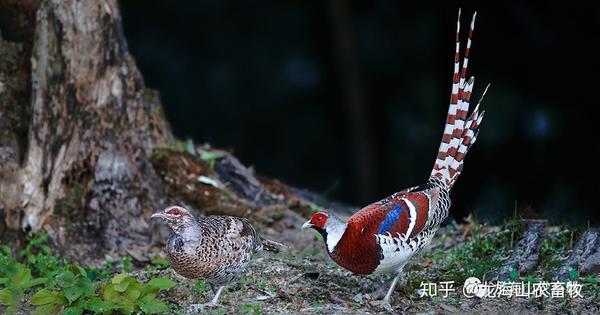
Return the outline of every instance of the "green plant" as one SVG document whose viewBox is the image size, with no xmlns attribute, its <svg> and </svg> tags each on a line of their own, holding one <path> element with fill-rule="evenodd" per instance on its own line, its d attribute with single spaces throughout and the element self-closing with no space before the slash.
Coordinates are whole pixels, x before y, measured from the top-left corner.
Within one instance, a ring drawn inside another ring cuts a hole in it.
<svg viewBox="0 0 600 315">
<path fill-rule="evenodd" d="M 32 273 L 41 277 L 49 278 L 47 285 L 54 286 L 53 279 L 60 270 L 60 266 L 64 264 L 64 261 L 52 255 L 50 247 L 47 243 L 48 235 L 44 233 L 39 233 L 29 237 L 25 247 L 19 252 L 19 255 L 24 258 L 25 262 L 31 269 Z"/>
<path fill-rule="evenodd" d="M 306 246 L 303 250 L 303 255 L 304 253 L 305 257 L 311 257 L 316 255 L 319 253 L 319 249 L 316 248 L 311 246 Z"/>
<path fill-rule="evenodd" d="M 51 290 L 44 288 L 33 295 L 31 299 L 31 303 L 37 306 L 35 310 L 35 314 L 52 314 L 60 311 L 64 314 L 81 314 L 85 307 L 86 299 L 94 294 L 92 282 L 88 277 L 86 270 L 80 266 L 76 265 L 68 265 L 56 275 L 55 280 L 56 286 L 59 290 Z"/>
<path fill-rule="evenodd" d="M 468 277 L 476 277 L 483 279 L 487 274 L 501 266 L 503 257 L 511 241 L 512 233 L 507 229 L 492 236 L 483 234 L 480 224 L 475 218 L 472 222 L 471 241 L 467 242 L 460 246 L 453 248 L 448 255 L 447 251 L 435 250 L 427 256 L 438 262 L 433 268 L 435 274 L 439 276 L 439 280 L 448 281 L 454 281 L 459 284 L 464 282 Z"/>
<path fill-rule="evenodd" d="M 112 276 L 115 271 L 114 270 L 115 261 L 106 261 L 102 267 L 100 268 L 96 268 L 89 266 L 86 269 L 88 273 L 88 277 L 93 281 L 100 280 L 107 280 L 111 279 Z"/>
<path fill-rule="evenodd" d="M 245 303 L 247 304 L 244 304 L 240 305 L 239 312 L 242 314 L 253 314 L 257 315 L 262 314 L 262 310 L 260 306 L 261 305 Z"/>
<path fill-rule="evenodd" d="M 162 268 L 166 268 L 170 266 L 170 264 L 168 260 L 164 258 L 160 257 L 155 257 L 151 262 L 152 265 Z"/>
<path fill-rule="evenodd" d="M 239 284 L 247 286 L 253 284 L 254 282 L 254 280 L 252 278 L 248 277 L 244 277 L 242 278 L 238 281 L 239 283 Z"/>
<path fill-rule="evenodd" d="M 201 293 L 203 293 L 209 290 L 211 290 L 210 289 L 209 285 L 205 282 L 201 280 L 200 280 L 196 282 L 195 287 L 196 292 Z"/>
<path fill-rule="evenodd" d="M 155 296 L 159 291 L 168 289 L 174 286 L 175 282 L 166 278 L 155 278 L 146 283 L 142 283 L 134 277 L 125 274 L 113 275 L 115 269 L 132 270 L 134 265 L 129 257 L 125 257 L 119 260 L 121 266 L 115 266 L 115 261 L 107 261 L 102 268 L 88 267 L 84 268 L 74 264 L 68 264 L 65 260 L 52 255 L 51 250 L 47 243 L 47 234 L 38 234 L 28 238 L 27 245 L 18 253 L 25 263 L 21 263 L 12 257 L 10 247 L 0 244 L 0 304 L 8 306 L 4 311 L 8 313 L 18 312 L 26 292 L 39 285 L 45 286 L 33 294 L 29 302 L 35 307 L 34 314 L 71 314 L 94 313 L 111 314 L 119 312 L 124 314 L 137 313 L 161 313 L 169 311 L 169 307 Z M 169 266 L 165 259 L 153 261 L 155 265 Z"/>
<path fill-rule="evenodd" d="M 130 257 L 126 256 L 121 259 L 121 263 L 123 271 L 129 273 L 127 272 L 131 272 L 133 269 L 133 264 Z"/>
<path fill-rule="evenodd" d="M 33 278 L 30 269 L 24 265 L 13 260 L 8 259 L 4 256 L 1 263 L 3 268 L 0 268 L 0 285 L 5 286 L 0 292 L 0 303 L 7 306 L 6 313 L 15 313 L 20 306 L 25 292 L 35 286 L 45 283 L 48 279 L 44 278 Z"/>
<path fill-rule="evenodd" d="M 111 282 L 103 285 L 100 287 L 101 297 L 92 297 L 86 304 L 86 309 L 96 313 L 110 313 L 117 311 L 125 314 L 129 314 L 135 312 L 141 312 L 150 314 L 167 312 L 169 308 L 164 302 L 156 298 L 157 293 L 162 290 L 166 290 L 172 288 L 177 283 L 167 278 L 153 278 L 147 284 L 142 283 L 134 277 L 124 274 L 118 274 L 112 278 Z"/>
<path fill-rule="evenodd" d="M 0 245 L 0 257 L 4 256 L 5 257 L 11 257 L 12 252 L 10 247 L 6 245 Z"/>
<path fill-rule="evenodd" d="M 200 155 L 200 159 L 205 162 L 208 163 L 210 169 L 214 171 L 215 165 L 217 160 L 224 158 L 226 156 L 224 152 L 215 151 L 197 150 Z"/>
</svg>

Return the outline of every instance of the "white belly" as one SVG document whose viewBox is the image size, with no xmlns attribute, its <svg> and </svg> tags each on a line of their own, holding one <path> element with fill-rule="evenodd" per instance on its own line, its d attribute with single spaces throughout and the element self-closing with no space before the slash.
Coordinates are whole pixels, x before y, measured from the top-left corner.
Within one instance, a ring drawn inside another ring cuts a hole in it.
<svg viewBox="0 0 600 315">
<path fill-rule="evenodd" d="M 408 249 L 400 248 L 399 251 L 395 251 L 383 253 L 384 257 L 375 271 L 381 273 L 396 273 L 402 270 L 404 266 L 415 253 L 409 247 Z"/>
<path fill-rule="evenodd" d="M 410 240 L 406 240 L 398 235 L 394 237 L 389 234 L 385 235 L 376 235 L 377 241 L 382 250 L 383 258 L 374 272 L 387 273 L 396 273 L 401 272 L 404 267 L 413 255 L 430 242 L 433 236 L 433 231 L 428 233 L 422 233 Z"/>
</svg>

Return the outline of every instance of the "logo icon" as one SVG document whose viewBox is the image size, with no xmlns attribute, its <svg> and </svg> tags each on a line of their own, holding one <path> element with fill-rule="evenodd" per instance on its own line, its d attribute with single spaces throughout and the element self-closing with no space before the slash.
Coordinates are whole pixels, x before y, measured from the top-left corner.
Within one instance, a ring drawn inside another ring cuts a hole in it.
<svg viewBox="0 0 600 315">
<path fill-rule="evenodd" d="M 468 298 L 478 297 L 481 298 L 485 296 L 487 291 L 487 287 L 484 283 L 483 285 L 480 280 L 476 277 L 471 277 L 467 279 L 466 279 L 463 286 L 463 294 Z"/>
</svg>

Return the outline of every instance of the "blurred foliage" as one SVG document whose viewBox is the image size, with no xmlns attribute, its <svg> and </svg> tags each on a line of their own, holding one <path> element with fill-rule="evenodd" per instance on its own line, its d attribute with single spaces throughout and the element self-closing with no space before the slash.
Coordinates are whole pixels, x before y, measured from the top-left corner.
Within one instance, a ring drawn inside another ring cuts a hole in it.
<svg viewBox="0 0 600 315">
<path fill-rule="evenodd" d="M 119 313 L 128 314 L 134 313 L 147 314 L 164 313 L 170 308 L 157 297 L 158 292 L 171 289 L 176 283 L 170 279 L 156 276 L 145 283 L 128 274 L 134 269 L 130 257 L 123 257 L 117 262 L 108 260 L 102 268 L 84 267 L 69 262 L 53 255 L 47 242 L 47 235 L 40 233 L 28 238 L 26 246 L 19 252 L 20 261 L 13 257 L 11 249 L 5 245 L 0 246 L 0 304 L 5 306 L 5 312 L 9 314 L 16 313 L 22 310 L 24 300 L 28 299 L 31 305 L 35 306 L 34 314 L 80 314 L 84 313 L 107 314 Z M 162 258 L 155 258 L 152 265 L 160 267 L 168 266 L 168 262 Z M 27 298 L 25 294 L 32 293 L 31 297 Z M 123 273 L 116 273 L 119 269 Z"/>
</svg>

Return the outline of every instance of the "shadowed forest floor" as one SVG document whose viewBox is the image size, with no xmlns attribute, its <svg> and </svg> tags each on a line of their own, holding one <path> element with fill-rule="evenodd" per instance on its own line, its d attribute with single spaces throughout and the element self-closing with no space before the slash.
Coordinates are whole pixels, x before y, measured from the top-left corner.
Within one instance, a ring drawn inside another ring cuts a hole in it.
<svg viewBox="0 0 600 315">
<path fill-rule="evenodd" d="M 302 231 L 296 228 L 304 219 L 292 211 L 286 211 L 275 224 L 265 227 L 259 223 L 256 224 L 264 237 L 283 242 L 290 246 L 287 250 L 278 254 L 266 252 L 256 254 L 249 266 L 221 296 L 220 307 L 204 310 L 210 314 L 363 314 L 386 313 L 430 314 L 447 313 L 531 314 L 536 313 L 596 313 L 600 311 L 600 290 L 597 277 L 573 275 L 573 279 L 583 284 L 582 298 L 467 298 L 462 292 L 462 284 L 467 277 L 476 276 L 481 279 L 502 265 L 502 257 L 508 256 L 521 231 L 517 221 L 507 223 L 500 227 L 487 227 L 474 222 L 462 225 L 450 224 L 440 230 L 430 245 L 407 265 L 404 283 L 398 286 L 393 298 L 393 310 L 381 308 L 370 303 L 374 298 L 375 291 L 392 277 L 384 275 L 357 276 L 339 267 L 327 257 L 321 237 L 313 231 Z M 188 314 L 189 305 L 208 302 L 213 294 L 208 285 L 201 281 L 197 282 L 180 277 L 167 265 L 166 260 L 158 258 L 151 264 L 134 265 L 129 257 L 125 261 L 121 258 L 104 270 L 111 276 L 120 272 L 127 272 L 143 282 L 159 277 L 174 279 L 174 286 L 159 293 L 157 297 L 167 303 L 169 314 Z M 528 275 L 515 275 L 513 280 L 526 282 L 553 281 L 552 275 L 561 263 L 555 258 L 568 254 L 571 238 L 576 232 L 551 227 L 547 229 L 540 262 L 536 271 Z M 421 282 L 436 282 L 455 281 L 455 292 L 450 292 L 446 298 L 440 290 L 437 297 L 422 297 L 419 293 Z M 23 308 L 19 313 L 28 314 L 33 312 L 30 293 L 25 296 Z M 277 231 L 284 226 L 284 232 Z"/>
<path fill-rule="evenodd" d="M 290 229 L 284 234 L 276 234 L 268 229 L 263 231 L 266 236 L 292 245 L 288 251 L 280 254 L 262 253 L 256 255 L 245 273 L 221 297 L 222 307 L 210 310 L 214 314 L 231 313 L 270 314 L 293 313 L 336 314 L 369 314 L 382 312 L 419 314 L 440 313 L 499 313 L 522 314 L 545 312 L 598 313 L 600 305 L 600 289 L 591 277 L 579 279 L 584 285 L 581 298 L 467 298 L 462 294 L 462 285 L 465 277 L 484 274 L 502 264 L 497 258 L 506 254 L 503 245 L 510 245 L 511 238 L 518 236 L 510 229 L 480 227 L 475 223 L 468 225 L 450 225 L 441 229 L 430 246 L 407 266 L 406 282 L 398 287 L 393 297 L 393 311 L 371 305 L 372 295 L 380 286 L 390 279 L 390 275 L 357 276 L 339 267 L 327 257 L 322 240 L 315 232 Z M 179 277 L 170 269 L 156 272 L 177 279 L 179 285 L 164 295 L 166 300 L 180 306 L 172 308 L 174 313 L 184 313 L 185 305 L 208 302 L 213 293 L 203 284 L 196 285 L 192 282 Z M 455 291 L 445 298 L 439 291 L 437 297 L 419 297 L 420 282 L 438 282 L 456 280 Z M 553 261 L 543 259 L 538 272 L 513 280 L 536 282 L 551 277 Z"/>
<path fill-rule="evenodd" d="M 175 150 L 157 152 L 154 157 L 155 166 L 167 187 L 173 203 L 182 200 L 209 214 L 226 214 L 250 217 L 262 236 L 289 245 L 287 249 L 278 254 L 266 252 L 256 254 L 248 267 L 221 296 L 219 307 L 203 310 L 211 314 L 360 314 L 387 313 L 419 314 L 458 313 L 514 314 L 553 313 L 600 313 L 600 288 L 597 274 L 580 275 L 576 269 L 560 269 L 568 259 L 587 251 L 585 258 L 598 256 L 598 232 L 586 243 L 583 231 L 554 226 L 548 228 L 544 220 L 521 220 L 514 218 L 498 226 L 487 226 L 470 217 L 465 219 L 465 224 L 450 223 L 438 231 L 431 244 L 409 262 L 393 297 L 391 310 L 370 303 L 383 297 L 392 275 L 354 275 L 338 266 L 327 256 L 321 236 L 312 230 L 304 231 L 299 229 L 313 211 L 322 209 L 320 203 L 307 202 L 315 196 L 262 177 L 257 180 L 251 171 L 226 152 L 208 150 L 204 147 L 195 148 L 192 144 L 182 144 Z M 32 236 L 27 247 L 14 254 L 8 246 L 0 246 L 0 303 L 10 307 L 0 311 L 16 310 L 17 314 L 52 314 L 74 308 L 72 314 L 91 313 L 152 313 L 187 314 L 192 304 L 207 303 L 214 296 L 207 283 L 191 281 L 177 275 L 164 258 L 164 243 L 168 232 L 159 225 L 153 225 L 149 244 L 127 249 L 128 257 L 114 255 L 88 260 L 72 251 L 68 258 L 57 257 L 43 236 Z M 577 281 L 582 284 L 581 297 L 523 297 L 467 298 L 461 288 L 467 278 L 476 277 L 484 281 L 493 279 L 496 270 L 503 270 L 502 279 L 532 286 L 541 282 L 554 282 L 558 280 L 557 272 L 562 271 L 561 281 Z M 437 296 L 423 296 L 422 283 L 438 283 Z M 440 289 L 443 281 L 453 281 L 455 290 L 446 296 Z M 329 205 L 343 215 L 357 210 L 339 205 Z M 33 282 L 19 280 L 27 273 L 32 274 Z M 576 249 L 580 243 L 589 245 L 585 251 Z M 594 268 L 600 266 L 597 257 L 592 260 Z M 72 263 L 88 263 L 80 266 Z"/>
</svg>

